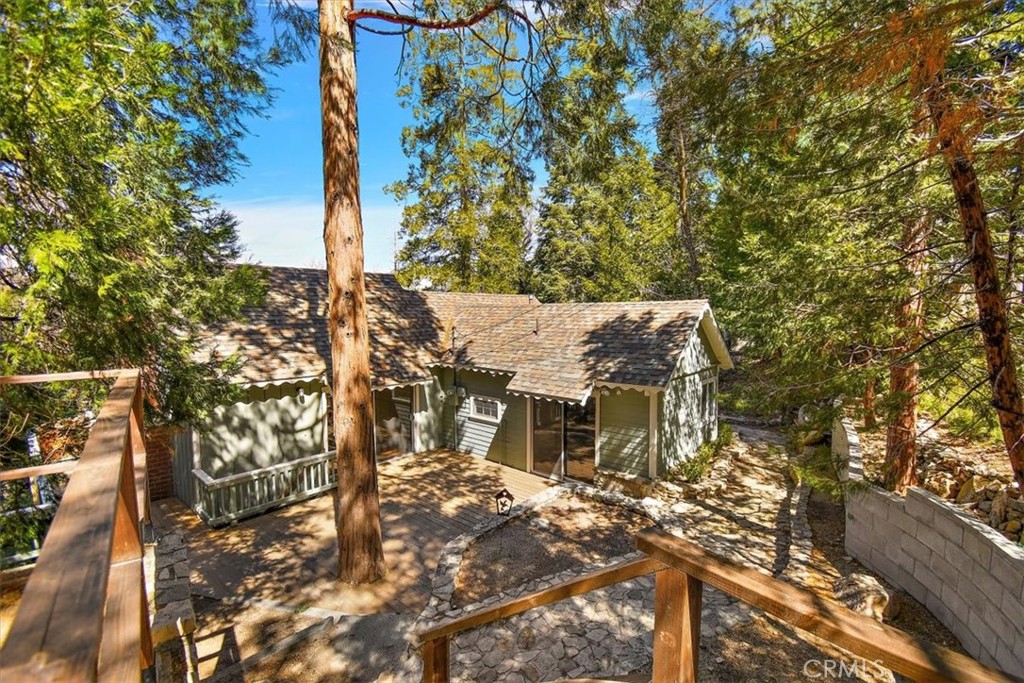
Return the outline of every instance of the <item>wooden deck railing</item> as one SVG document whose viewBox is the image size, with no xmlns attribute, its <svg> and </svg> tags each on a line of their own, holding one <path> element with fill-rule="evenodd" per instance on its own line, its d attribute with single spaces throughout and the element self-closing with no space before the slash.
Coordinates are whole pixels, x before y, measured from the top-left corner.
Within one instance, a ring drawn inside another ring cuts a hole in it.
<svg viewBox="0 0 1024 683">
<path fill-rule="evenodd" d="M 202 469 L 195 469 L 191 471 L 198 484 L 196 510 L 202 519 L 214 527 L 258 514 L 275 507 L 302 500 L 336 487 L 336 455 L 335 450 L 256 470 L 213 479 Z"/>
<path fill-rule="evenodd" d="M 972 659 L 883 624 L 748 567 L 744 567 L 691 543 L 653 528 L 639 533 L 636 546 L 648 556 L 580 577 L 526 596 L 521 596 L 432 627 L 417 636 L 423 647 L 423 683 L 447 683 L 449 679 L 449 640 L 454 634 L 559 601 L 656 571 L 652 683 L 693 683 L 697 681 L 702 596 L 704 583 L 759 608 L 790 625 L 813 634 L 869 662 L 876 663 L 915 680 L 978 683 L 1020 682 L 1024 680 L 984 666 Z"/>
<path fill-rule="evenodd" d="M 2 480 L 70 470 L 71 476 L 24 592 L 6 642 L 0 653 L 0 679 L 5 683 L 60 681 L 140 681 L 142 670 L 152 665 L 153 655 L 143 568 L 142 528 L 149 516 L 140 383 L 137 369 L 93 373 L 0 377 L 0 385 L 117 377 L 114 384 L 90 432 L 78 462 L 3 472 Z"/>
</svg>

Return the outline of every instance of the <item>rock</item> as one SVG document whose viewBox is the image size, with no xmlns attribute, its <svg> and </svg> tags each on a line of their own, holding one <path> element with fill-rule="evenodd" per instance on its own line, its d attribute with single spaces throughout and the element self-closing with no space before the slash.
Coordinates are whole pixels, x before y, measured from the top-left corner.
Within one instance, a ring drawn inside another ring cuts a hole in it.
<svg viewBox="0 0 1024 683">
<path fill-rule="evenodd" d="M 876 578 L 865 574 L 855 573 L 836 581 L 833 587 L 836 599 L 841 604 L 854 611 L 881 621 L 890 602 L 890 595 Z"/>
<path fill-rule="evenodd" d="M 999 491 L 993 499 L 989 515 L 989 522 L 991 526 L 998 526 L 1005 520 L 1007 507 L 1007 497 L 1005 492 Z"/>
<path fill-rule="evenodd" d="M 961 487 L 956 498 L 956 502 L 960 504 L 979 502 L 985 499 L 985 490 L 989 483 L 988 481 L 977 475 L 975 475 L 966 481 Z"/>
<path fill-rule="evenodd" d="M 1016 520 L 1012 520 L 1007 523 L 1005 527 L 1005 531 L 1011 534 L 1019 534 L 1021 531 L 1023 525 L 1022 525 L 1021 521 Z"/>
<path fill-rule="evenodd" d="M 980 502 L 977 506 L 977 510 L 978 510 L 986 515 L 988 515 L 991 510 L 992 506 L 992 501 L 985 500 Z"/>
<path fill-rule="evenodd" d="M 940 474 L 930 479 L 925 481 L 924 486 L 925 489 L 943 498 L 951 498 L 954 491 L 955 485 L 954 481 L 946 475 L 945 477 Z"/>
<path fill-rule="evenodd" d="M 157 610 L 151 629 L 151 636 L 155 647 L 172 639 L 182 637 L 195 631 L 196 625 L 196 617 L 190 600 L 187 599 L 168 603 Z"/>
<path fill-rule="evenodd" d="M 516 642 L 520 649 L 525 650 L 532 648 L 535 641 L 535 635 L 533 629 L 527 626 L 520 630 Z"/>
</svg>

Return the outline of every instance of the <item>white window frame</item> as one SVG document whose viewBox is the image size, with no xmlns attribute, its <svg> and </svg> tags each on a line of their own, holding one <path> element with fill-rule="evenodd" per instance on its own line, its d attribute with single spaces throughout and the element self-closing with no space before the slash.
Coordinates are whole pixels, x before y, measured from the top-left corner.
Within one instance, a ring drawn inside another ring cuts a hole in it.
<svg viewBox="0 0 1024 683">
<path fill-rule="evenodd" d="M 701 417 L 703 424 L 712 424 L 716 422 L 717 418 L 717 367 L 707 369 L 700 372 L 701 386 L 701 403 L 700 407 Z"/>
<path fill-rule="evenodd" d="M 469 399 L 469 416 L 472 420 L 494 424 L 499 424 L 502 420 L 505 408 L 504 402 L 495 397 L 480 395 L 470 395 Z M 479 413 L 477 409 L 478 401 L 490 403 L 494 403 L 497 408 L 497 416 Z"/>
</svg>

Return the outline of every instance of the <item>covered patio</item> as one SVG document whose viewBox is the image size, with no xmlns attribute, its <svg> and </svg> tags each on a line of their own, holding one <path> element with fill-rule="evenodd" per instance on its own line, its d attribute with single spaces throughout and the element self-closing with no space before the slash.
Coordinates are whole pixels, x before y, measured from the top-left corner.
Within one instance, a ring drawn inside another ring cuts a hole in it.
<svg viewBox="0 0 1024 683">
<path fill-rule="evenodd" d="M 335 496 L 331 493 L 220 529 L 209 528 L 182 502 L 170 499 L 154 504 L 153 517 L 159 530 L 181 529 L 187 544 L 194 592 L 211 598 L 265 601 L 299 610 L 313 607 L 350 614 L 364 614 L 380 612 L 417 613 L 427 604 L 430 583 L 440 552 L 449 541 L 495 515 L 494 494 L 506 487 L 519 503 L 548 488 L 553 482 L 469 455 L 441 450 L 382 462 L 378 467 L 383 534 L 388 573 L 384 580 L 369 586 L 342 586 L 336 582 L 337 545 L 335 527 Z"/>
</svg>

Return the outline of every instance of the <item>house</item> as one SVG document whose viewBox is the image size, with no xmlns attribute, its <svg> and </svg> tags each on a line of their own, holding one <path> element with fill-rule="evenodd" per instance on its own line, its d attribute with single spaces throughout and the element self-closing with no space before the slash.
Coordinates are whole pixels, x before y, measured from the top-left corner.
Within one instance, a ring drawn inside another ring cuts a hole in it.
<svg viewBox="0 0 1024 683">
<path fill-rule="evenodd" d="M 717 434 L 717 384 L 719 371 L 733 366 L 707 301 L 565 304 L 543 304 L 531 296 L 416 291 L 403 288 L 391 274 L 366 274 L 378 458 L 448 447 L 545 477 L 592 481 L 598 471 L 652 479 L 684 460 Z M 327 452 L 329 338 L 326 325 L 327 297 L 326 274 L 319 269 L 266 268 L 269 288 L 265 305 L 247 312 L 245 320 L 209 332 L 214 354 L 239 354 L 245 361 L 240 380 L 248 386 L 245 401 L 216 409 L 210 421 L 184 444 L 190 462 L 211 480 L 236 477 Z"/>
</svg>

